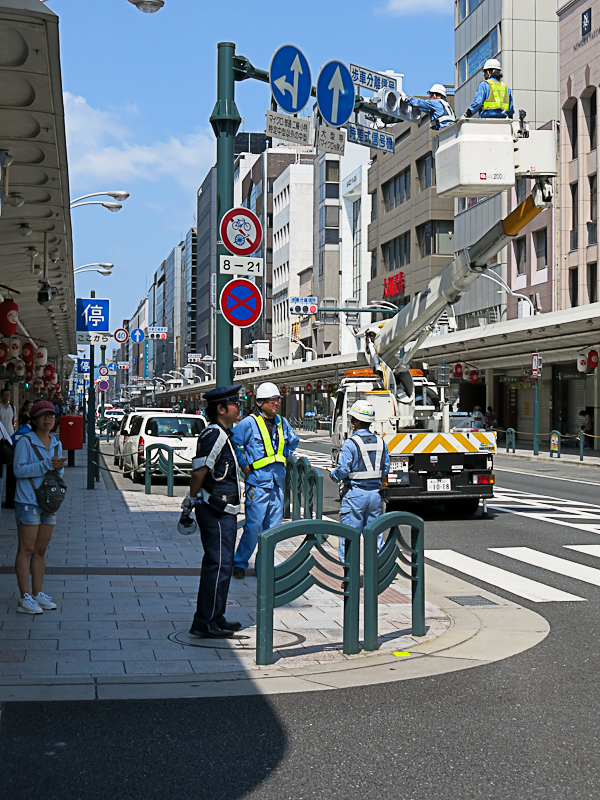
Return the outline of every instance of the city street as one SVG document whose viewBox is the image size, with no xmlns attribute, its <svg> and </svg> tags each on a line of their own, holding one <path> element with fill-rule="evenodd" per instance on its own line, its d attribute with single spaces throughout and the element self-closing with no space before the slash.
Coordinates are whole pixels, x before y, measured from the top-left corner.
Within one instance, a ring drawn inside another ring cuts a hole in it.
<svg viewBox="0 0 600 800">
<path fill-rule="evenodd" d="M 473 669 L 367 687 L 265 696 L 2 704 L 0 739 L 6 791 L 10 798 L 82 796 L 86 797 L 163 798 L 168 796 L 226 798 L 404 798 L 457 797 L 596 798 L 599 775 L 595 729 L 598 707 L 596 685 L 600 589 L 596 539 L 600 524 L 600 469 L 555 461 L 537 465 L 523 458 L 497 457 L 497 488 L 489 519 L 447 520 L 434 507 L 426 509 L 426 547 L 431 564 L 471 583 L 473 596 L 478 590 L 528 607 L 549 621 L 550 633 L 540 644 L 518 655 Z M 327 443 L 306 435 L 299 449 L 317 463 L 327 456 Z M 333 484 L 326 482 L 326 513 L 333 516 L 336 505 Z M 27 768 L 33 747 L 36 753 L 36 771 Z"/>
</svg>

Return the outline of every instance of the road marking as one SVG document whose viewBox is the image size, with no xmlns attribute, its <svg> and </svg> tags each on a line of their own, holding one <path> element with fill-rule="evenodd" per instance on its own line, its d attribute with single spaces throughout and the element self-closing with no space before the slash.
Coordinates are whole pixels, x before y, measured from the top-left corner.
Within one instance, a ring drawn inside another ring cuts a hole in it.
<svg viewBox="0 0 600 800">
<path fill-rule="evenodd" d="M 535 520 L 572 528 L 589 533 L 600 534 L 600 506 L 595 504 L 583 502 L 575 500 L 559 499 L 540 494 L 531 493 L 510 489 L 498 489 L 493 499 L 487 505 L 494 510 L 526 517 Z"/>
<path fill-rule="evenodd" d="M 506 548 L 488 548 L 492 551 L 531 565 L 596 586 L 600 586 L 600 570 L 549 554 L 526 547 L 508 547 Z"/>
<path fill-rule="evenodd" d="M 294 455 L 299 458 L 302 457 L 306 457 L 309 461 L 312 467 L 316 467 L 322 469 L 327 469 L 331 467 L 331 459 L 330 455 L 300 448 L 298 448 L 294 451 Z"/>
<path fill-rule="evenodd" d="M 534 602 L 561 602 L 584 601 L 586 599 L 568 593 L 477 560 L 452 550 L 426 550 L 424 555 L 427 559 L 451 568 L 496 587 L 503 589 L 507 592 L 524 598 Z"/>
<path fill-rule="evenodd" d="M 517 470 L 495 467 L 493 472 L 504 472 L 516 474 L 526 475 L 548 479 L 557 480 L 582 484 L 600 486 L 600 482 L 594 482 L 574 479 L 564 478 L 563 477 L 546 475 L 541 473 Z"/>
<path fill-rule="evenodd" d="M 600 545 L 563 545 L 563 547 L 592 556 L 596 557 L 600 557 Z"/>
</svg>

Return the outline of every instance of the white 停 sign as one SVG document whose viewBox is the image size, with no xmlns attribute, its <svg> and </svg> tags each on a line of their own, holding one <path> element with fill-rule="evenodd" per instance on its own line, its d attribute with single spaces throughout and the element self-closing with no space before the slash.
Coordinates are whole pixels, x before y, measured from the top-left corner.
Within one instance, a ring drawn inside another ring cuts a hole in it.
<svg viewBox="0 0 600 800">
<path fill-rule="evenodd" d="M 310 145 L 310 119 L 293 117 L 277 112 L 267 110 L 266 135 L 300 144 Z"/>
<path fill-rule="evenodd" d="M 226 256 L 220 256 L 220 273 L 228 275 L 234 274 L 238 274 L 253 276 L 263 276 L 263 258 L 242 257 L 231 255 Z"/>
<path fill-rule="evenodd" d="M 343 130 L 335 127 L 329 126 L 324 122 L 317 127 L 315 139 L 315 146 L 318 150 L 344 156 L 345 148 L 345 134 Z"/>
<path fill-rule="evenodd" d="M 77 332 L 77 343 L 80 344 L 97 345 L 108 344 L 112 336 L 108 333 Z"/>
</svg>

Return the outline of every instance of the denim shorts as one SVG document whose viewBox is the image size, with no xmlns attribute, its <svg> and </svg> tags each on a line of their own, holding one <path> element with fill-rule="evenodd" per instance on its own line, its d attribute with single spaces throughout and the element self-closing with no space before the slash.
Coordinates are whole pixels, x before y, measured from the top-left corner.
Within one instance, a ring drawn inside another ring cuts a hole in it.
<svg viewBox="0 0 600 800">
<path fill-rule="evenodd" d="M 29 526 L 37 526 L 41 524 L 50 525 L 55 525 L 56 521 L 56 515 L 47 513 L 41 510 L 37 505 L 18 502 L 15 502 L 15 516 L 17 524 L 21 524 Z"/>
</svg>

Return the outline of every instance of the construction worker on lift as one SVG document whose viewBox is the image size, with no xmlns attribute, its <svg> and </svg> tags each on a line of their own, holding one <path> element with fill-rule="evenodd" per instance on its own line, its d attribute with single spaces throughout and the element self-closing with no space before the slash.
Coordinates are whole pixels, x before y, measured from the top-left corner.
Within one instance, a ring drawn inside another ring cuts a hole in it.
<svg viewBox="0 0 600 800">
<path fill-rule="evenodd" d="M 372 404 L 362 399 L 353 404 L 349 412 L 355 433 L 345 441 L 340 452 L 336 468 L 331 471 L 331 478 L 338 483 L 342 481 L 347 489 L 342 499 L 340 511 L 340 522 L 348 525 L 362 532 L 371 521 L 382 514 L 382 501 L 380 493 L 383 478 L 388 475 L 390 467 L 390 459 L 386 443 L 380 436 L 370 431 L 370 426 L 375 420 L 375 411 Z M 340 538 L 338 552 L 340 561 L 344 561 L 345 549 L 345 540 Z M 378 552 L 383 548 L 383 534 L 379 534 L 377 546 Z"/>
<path fill-rule="evenodd" d="M 429 91 L 429 100 L 424 100 L 417 98 L 408 96 L 402 93 L 403 100 L 413 107 L 421 109 L 430 116 L 431 128 L 438 131 L 455 122 L 455 115 L 453 110 L 447 100 L 447 92 L 445 87 L 441 84 L 434 84 Z"/>
<path fill-rule="evenodd" d="M 252 414 L 242 420 L 234 429 L 232 440 L 237 450 L 238 462 L 246 478 L 245 511 L 245 521 L 243 533 L 234 556 L 233 578 L 243 579 L 250 559 L 257 546 L 259 532 L 281 525 L 283 517 L 284 487 L 286 471 L 286 461 L 300 443 L 298 437 L 288 422 L 278 414 L 281 395 L 276 385 L 266 381 L 258 386 L 256 394 L 256 405 Z"/>
<path fill-rule="evenodd" d="M 473 101 L 463 116 L 469 119 L 478 113 L 480 118 L 494 119 L 513 118 L 514 114 L 514 107 L 511 89 L 502 81 L 502 68 L 499 59 L 488 59 L 483 67 L 484 80 L 480 82 Z"/>
</svg>

